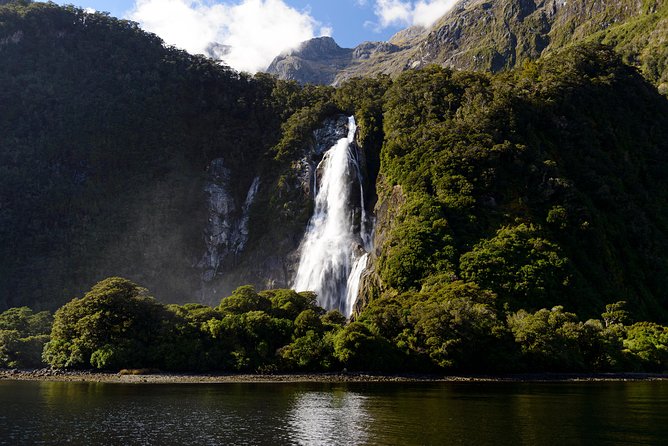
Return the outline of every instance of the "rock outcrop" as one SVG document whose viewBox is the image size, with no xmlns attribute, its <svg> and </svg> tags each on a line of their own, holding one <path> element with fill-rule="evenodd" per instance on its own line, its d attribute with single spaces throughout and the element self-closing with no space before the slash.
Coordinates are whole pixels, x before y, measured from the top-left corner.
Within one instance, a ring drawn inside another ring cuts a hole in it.
<svg viewBox="0 0 668 446">
<path fill-rule="evenodd" d="M 366 269 L 362 275 L 357 299 L 353 311 L 354 316 L 360 313 L 363 308 L 371 301 L 380 296 L 387 288 L 384 284 L 378 271 L 378 260 L 381 255 L 393 226 L 394 218 L 406 200 L 402 187 L 398 185 L 391 186 L 380 176 L 377 182 L 377 192 L 378 200 L 374 209 L 375 221 L 373 248 L 369 256 Z"/>
<path fill-rule="evenodd" d="M 208 220 L 204 232 L 204 243 L 206 250 L 197 265 L 201 272 L 201 277 L 204 287 L 225 274 L 225 270 L 234 268 L 238 256 L 243 252 L 249 236 L 249 213 L 259 187 L 260 177 L 254 178 L 246 195 L 245 201 L 240 204 L 234 195 L 232 184 L 235 179 L 232 172 L 221 157 L 212 161 L 208 169 L 208 179 L 204 188 L 207 197 L 208 207 Z"/>
<path fill-rule="evenodd" d="M 321 84 L 327 85 L 333 82 L 338 72 L 350 64 L 354 50 L 341 48 L 331 37 L 318 37 L 302 43 L 298 48 L 289 51 L 277 57 L 267 69 L 268 73 L 274 74 L 285 80 L 296 80 L 302 83 Z"/>
<path fill-rule="evenodd" d="M 230 185 L 232 174 L 230 170 L 224 166 L 224 159 L 216 159 L 210 165 L 208 170 L 209 180 L 204 188 L 207 194 L 209 211 L 208 224 L 204 233 L 206 252 L 197 266 L 203 270 L 202 279 L 206 283 L 212 281 L 220 268 L 222 259 L 229 253 L 233 230 L 237 212 L 235 200 L 230 190 Z"/>
</svg>

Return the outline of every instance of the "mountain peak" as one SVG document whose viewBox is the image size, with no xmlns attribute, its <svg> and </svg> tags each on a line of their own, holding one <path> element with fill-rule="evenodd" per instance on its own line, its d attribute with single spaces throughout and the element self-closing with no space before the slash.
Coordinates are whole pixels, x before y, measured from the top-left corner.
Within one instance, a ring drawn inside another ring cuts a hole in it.
<svg viewBox="0 0 668 446">
<path fill-rule="evenodd" d="M 282 54 L 275 58 L 267 69 L 268 73 L 273 74 L 284 80 L 296 80 L 302 83 L 323 84 L 332 84 L 337 73 L 348 65 L 352 58 L 352 49 L 341 48 L 332 37 L 324 36 L 311 39 L 301 43 L 298 47 Z"/>
<path fill-rule="evenodd" d="M 349 50 L 340 47 L 332 37 L 326 36 L 321 36 L 304 41 L 296 48 L 288 51 L 285 55 L 298 56 L 305 59 L 313 60 L 320 59 L 324 57 L 330 57 L 349 52 Z"/>
</svg>

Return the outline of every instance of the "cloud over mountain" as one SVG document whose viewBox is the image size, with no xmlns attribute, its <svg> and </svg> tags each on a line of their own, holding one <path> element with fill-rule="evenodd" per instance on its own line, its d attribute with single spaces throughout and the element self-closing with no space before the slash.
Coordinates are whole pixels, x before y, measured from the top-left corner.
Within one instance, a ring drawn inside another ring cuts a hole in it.
<svg viewBox="0 0 668 446">
<path fill-rule="evenodd" d="M 307 11 L 300 11 L 287 5 L 283 0 L 243 0 L 239 2 L 210 2 L 202 0 L 136 0 L 134 7 L 128 14 L 127 18 L 136 21 L 145 29 L 158 35 L 167 43 L 184 49 L 192 53 L 204 53 L 209 45 L 214 42 L 231 47 L 225 58 L 226 63 L 239 70 L 253 72 L 266 68 L 274 57 L 281 52 L 317 35 L 330 34 L 332 29 L 322 27 Z"/>
<path fill-rule="evenodd" d="M 448 11 L 456 4 L 458 0 L 421 0 L 417 1 L 405 0 L 375 0 L 374 11 L 379 20 L 378 27 L 383 28 L 391 26 L 411 26 L 416 25 L 425 26 L 429 26 Z"/>
</svg>

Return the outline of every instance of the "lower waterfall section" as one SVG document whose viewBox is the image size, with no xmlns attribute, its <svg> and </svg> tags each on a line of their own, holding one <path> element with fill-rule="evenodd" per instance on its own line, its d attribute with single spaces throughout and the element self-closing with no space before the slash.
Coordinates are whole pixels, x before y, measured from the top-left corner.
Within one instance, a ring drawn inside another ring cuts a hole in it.
<svg viewBox="0 0 668 446">
<path fill-rule="evenodd" d="M 366 266 L 371 238 L 370 223 L 364 208 L 365 199 L 359 149 L 354 143 L 357 127 L 353 116 L 348 121 L 348 133 L 346 138 L 342 138 L 326 152 L 317 170 L 320 180 L 316 179 L 315 208 L 300 247 L 301 254 L 294 285 L 296 291 L 313 290 L 318 296 L 318 303 L 326 309 L 338 309 L 348 318 L 351 314 L 359 288 L 360 278 Z"/>
<path fill-rule="evenodd" d="M 343 314 L 349 317 L 352 313 L 354 305 L 358 295 L 361 277 L 367 266 L 369 254 L 365 253 L 356 260 L 348 277 L 346 289 L 345 306 Z"/>
</svg>

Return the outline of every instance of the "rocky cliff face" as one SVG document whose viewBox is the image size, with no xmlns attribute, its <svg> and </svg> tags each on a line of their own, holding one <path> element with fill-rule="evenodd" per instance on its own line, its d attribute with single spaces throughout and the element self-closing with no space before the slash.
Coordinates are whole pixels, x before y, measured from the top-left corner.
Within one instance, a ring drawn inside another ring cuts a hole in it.
<svg viewBox="0 0 668 446">
<path fill-rule="evenodd" d="M 325 152 L 347 133 L 347 117 L 342 115 L 326 119 L 312 134 L 309 143 L 300 150 L 301 154 L 278 179 L 280 184 L 255 179 L 248 192 L 245 203 L 239 203 L 232 193 L 231 174 L 222 160 L 215 160 L 209 168 L 209 179 L 204 187 L 208 198 L 209 217 L 205 233 L 206 251 L 197 265 L 202 273 L 201 301 L 215 302 L 242 284 L 252 284 L 258 289 L 289 287 L 292 283 L 299 261 L 299 246 L 305 231 L 314 198 L 318 166 Z M 281 207 L 294 216 L 293 224 L 288 226 L 266 224 L 269 202 L 284 202 Z"/>
<path fill-rule="evenodd" d="M 402 187 L 398 185 L 390 186 L 382 176 L 377 179 L 377 192 L 378 200 L 374 209 L 375 223 L 373 242 L 373 248 L 369 256 L 366 269 L 362 275 L 358 296 L 354 306 L 353 316 L 359 314 L 369 302 L 381 295 L 387 288 L 381 278 L 377 267 L 379 258 L 393 228 L 394 217 L 406 200 Z"/>
<path fill-rule="evenodd" d="M 351 50 L 338 49 L 340 55 L 346 54 L 326 69 L 328 75 L 320 77 L 313 74 L 313 70 L 329 63 L 331 59 L 311 52 L 306 56 L 299 49 L 289 56 L 278 56 L 268 71 L 284 79 L 292 79 L 303 82 L 337 85 L 349 78 L 383 74 L 395 75 L 403 71 L 435 64 L 460 69 L 498 72 L 537 58 L 543 54 L 577 41 L 594 40 L 614 46 L 631 62 L 639 66 L 648 77 L 664 92 L 668 92 L 668 73 L 660 61 L 668 57 L 665 41 L 668 30 L 668 12 L 665 0 L 623 0 L 615 2 L 604 0 L 462 0 L 429 29 L 410 28 L 399 33 L 387 42 L 366 42 Z M 316 42 L 311 41 L 303 43 L 302 48 L 308 48 Z"/>
<path fill-rule="evenodd" d="M 274 74 L 285 80 L 296 80 L 302 83 L 321 84 L 327 85 L 333 82 L 337 73 L 350 64 L 353 56 L 353 50 L 341 48 L 331 37 L 318 37 L 302 43 L 298 48 L 285 53 L 276 58 L 267 69 L 267 73 Z"/>
<path fill-rule="evenodd" d="M 364 42 L 353 49 L 340 48 L 331 37 L 319 37 L 305 42 L 298 48 L 277 57 L 268 68 L 267 72 L 285 80 L 295 80 L 302 83 L 329 85 L 336 85 L 346 78 L 354 77 L 357 72 L 365 67 L 387 62 L 390 66 L 394 66 L 392 61 L 396 60 L 416 42 L 417 37 L 424 33 L 424 28 L 415 27 L 399 34 L 396 39 L 386 42 Z"/>
<path fill-rule="evenodd" d="M 249 210 L 252 205 L 259 186 L 260 177 L 255 177 L 250 187 L 243 203 L 238 203 L 232 191 L 233 174 L 221 157 L 212 161 L 208 170 L 208 180 L 204 189 L 207 196 L 208 208 L 208 221 L 204 231 L 204 236 L 206 251 L 196 267 L 202 270 L 202 282 L 211 283 L 222 270 L 233 265 L 236 256 L 243 252 L 248 239 Z"/>
<path fill-rule="evenodd" d="M 435 23 L 431 30 L 415 48 L 406 65 L 412 67 L 419 67 L 434 63 L 460 69 L 488 70 L 494 72 L 513 67 L 524 60 L 535 59 L 545 52 L 562 47 L 572 42 L 592 37 L 631 19 L 656 13 L 655 8 L 646 8 L 642 1 L 632 0 L 613 2 L 602 0 L 519 0 L 491 1 L 479 0 L 463 2 L 455 9 Z"/>
</svg>

